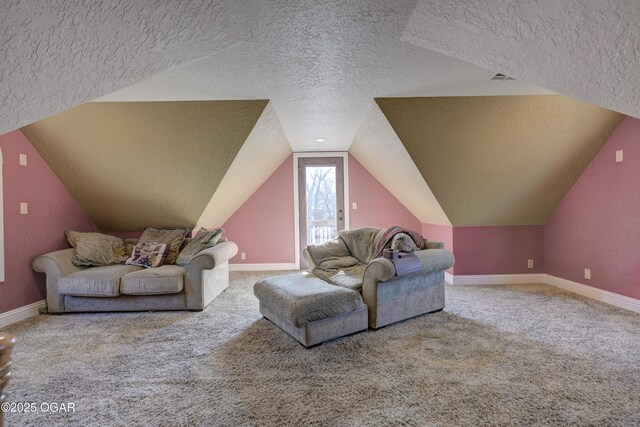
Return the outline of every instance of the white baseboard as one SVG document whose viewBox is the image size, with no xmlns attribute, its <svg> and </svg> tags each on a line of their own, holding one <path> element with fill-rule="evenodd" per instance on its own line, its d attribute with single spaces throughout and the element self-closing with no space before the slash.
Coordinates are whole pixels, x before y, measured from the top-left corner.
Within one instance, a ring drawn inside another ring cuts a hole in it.
<svg viewBox="0 0 640 427">
<path fill-rule="evenodd" d="M 622 308 L 639 313 L 640 313 L 640 300 L 611 292 L 547 274 L 512 274 L 490 275 L 455 275 L 445 272 L 445 281 L 450 284 L 459 285 L 479 285 L 502 284 L 514 284 L 543 283 L 586 297 Z"/>
<path fill-rule="evenodd" d="M 545 275 L 545 283 L 558 288 L 612 305 L 632 311 L 640 313 L 640 300 L 618 294 L 565 279 L 550 275 Z"/>
<path fill-rule="evenodd" d="M 299 270 L 298 266 L 294 263 L 264 263 L 260 264 L 230 264 L 230 271 L 265 271 L 288 270 Z"/>
<path fill-rule="evenodd" d="M 452 284 L 459 285 L 480 285 L 503 284 L 514 284 L 537 283 L 545 283 L 545 274 L 508 274 L 486 275 L 450 275 L 449 280 L 447 280 L 447 273 L 445 273 L 445 280 Z"/>
<path fill-rule="evenodd" d="M 3 328 L 12 324 L 29 318 L 38 315 L 40 308 L 46 306 L 46 300 L 42 300 L 37 302 L 0 314 L 0 328 Z"/>
</svg>

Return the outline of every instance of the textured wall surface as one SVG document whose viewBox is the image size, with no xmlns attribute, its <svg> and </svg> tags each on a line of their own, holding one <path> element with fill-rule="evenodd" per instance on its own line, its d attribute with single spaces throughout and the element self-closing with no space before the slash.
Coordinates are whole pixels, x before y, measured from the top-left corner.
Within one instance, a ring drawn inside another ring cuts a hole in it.
<svg viewBox="0 0 640 427">
<path fill-rule="evenodd" d="M 369 171 L 405 206 L 423 223 L 427 223 L 451 225 L 450 221 L 404 146 L 376 102 L 371 102 L 366 118 L 362 123 L 350 148 L 349 152 Z"/>
<path fill-rule="evenodd" d="M 237 244 L 239 249 L 238 254 L 229 262 L 233 264 L 248 263 L 295 263 L 294 209 L 293 180 L 293 156 L 289 156 L 277 169 L 240 207 L 222 226 L 226 230 L 225 235 Z M 241 260 L 240 253 L 246 253 L 246 260 Z"/>
<path fill-rule="evenodd" d="M 7 132 L 135 83 L 172 66 L 216 53 L 238 42 L 238 26 L 229 18 L 234 12 L 229 9 L 237 2 L 227 1 L 212 2 L 201 0 L 189 1 L 171 0 L 160 2 L 133 2 L 122 0 L 90 2 L 59 0 L 42 1 L 34 0 L 5 0 L 0 5 L 0 105 L 0 134 Z"/>
<path fill-rule="evenodd" d="M 349 185 L 350 203 L 357 203 L 356 211 L 350 205 L 350 229 L 368 226 L 386 228 L 397 225 L 419 232 L 421 231 L 421 222 L 362 165 L 351 155 L 349 161 Z"/>
<path fill-rule="evenodd" d="M 543 238 L 544 233 L 542 224 L 534 226 L 455 227 L 453 227 L 453 242 L 456 261 L 453 272 L 457 275 L 529 274 L 534 273 L 544 273 Z M 534 259 L 534 269 L 528 269 L 527 265 L 528 259 Z"/>
<path fill-rule="evenodd" d="M 550 213 L 605 142 L 621 119 L 622 115 L 559 95 L 539 95 L 533 96 L 420 98 L 385 98 L 376 100 L 435 196 L 454 226 L 531 225 L 544 223 Z"/>
<path fill-rule="evenodd" d="M 194 226 L 265 108 L 267 101 L 201 101 L 197 102 L 90 103 L 40 121 L 23 128 L 23 132 L 102 231 L 136 231 L 148 226 Z"/>
<path fill-rule="evenodd" d="M 606 144 L 560 203 L 544 226 L 544 250 L 546 273 L 634 298 L 640 298 L 640 119 L 625 118 Z M 624 162 L 615 163 L 616 150 L 623 150 Z M 591 280 L 584 278 L 584 268 L 591 268 Z"/>
<path fill-rule="evenodd" d="M 44 275 L 35 273 L 31 267 L 32 259 L 44 253 L 69 247 L 64 234 L 65 229 L 72 229 L 80 231 L 95 231 L 96 227 L 19 130 L 0 136 L 0 147 L 3 155 L 4 195 L 5 282 L 0 283 L 0 313 L 12 310 L 44 299 L 46 295 Z M 28 215 L 20 215 L 20 202 L 28 202 Z M 19 154 L 27 154 L 27 166 L 19 166 Z"/>
<path fill-rule="evenodd" d="M 225 222 L 288 157 L 292 152 L 273 106 L 268 104 L 230 166 L 198 221 L 196 227 L 203 227 L 207 228 L 216 227 Z"/>
<path fill-rule="evenodd" d="M 402 36 L 402 40 L 490 69 L 498 71 L 530 83 L 636 117 L 640 117 L 640 24 L 640 7 L 637 0 L 571 1 L 536 0 L 513 0 L 506 2 L 491 0 L 461 0 L 449 2 L 438 0 L 420 0 Z"/>
</svg>

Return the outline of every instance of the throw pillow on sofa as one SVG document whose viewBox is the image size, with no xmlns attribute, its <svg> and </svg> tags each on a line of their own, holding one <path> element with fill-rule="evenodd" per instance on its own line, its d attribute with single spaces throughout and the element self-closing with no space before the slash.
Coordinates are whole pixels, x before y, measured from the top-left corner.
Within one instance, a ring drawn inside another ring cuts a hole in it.
<svg viewBox="0 0 640 427">
<path fill-rule="evenodd" d="M 134 247 L 131 257 L 126 260 L 126 265 L 135 265 L 147 268 L 153 268 L 161 266 L 165 261 L 170 249 L 170 245 L 163 243 L 150 242 L 148 243 L 137 243 Z"/>
<path fill-rule="evenodd" d="M 212 230 L 208 230 L 204 228 L 201 228 L 196 235 L 180 252 L 175 263 L 181 266 L 186 266 L 193 257 L 198 253 L 203 250 L 216 245 L 220 239 L 224 230 L 221 228 L 217 228 Z"/>
<path fill-rule="evenodd" d="M 164 264 L 175 264 L 182 244 L 186 235 L 190 230 L 186 228 L 166 229 L 159 229 L 148 227 L 144 229 L 142 236 L 141 236 L 138 243 L 163 243 L 168 245 L 170 249 L 165 261 Z"/>
<path fill-rule="evenodd" d="M 87 233 L 68 230 L 65 233 L 67 239 L 71 246 L 75 248 L 75 255 L 71 263 L 77 266 L 104 266 L 118 264 L 122 263 L 127 257 L 126 245 L 124 239 L 99 233 L 91 232 Z"/>
</svg>

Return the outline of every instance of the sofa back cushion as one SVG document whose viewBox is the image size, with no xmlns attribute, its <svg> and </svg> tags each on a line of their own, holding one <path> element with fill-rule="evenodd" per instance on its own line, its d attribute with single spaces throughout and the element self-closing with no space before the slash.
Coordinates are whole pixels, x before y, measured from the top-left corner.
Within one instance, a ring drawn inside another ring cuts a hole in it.
<svg viewBox="0 0 640 427">
<path fill-rule="evenodd" d="M 212 230 L 208 230 L 202 227 L 197 233 L 195 237 L 191 239 L 189 243 L 185 245 L 181 250 L 176 261 L 176 264 L 182 266 L 186 266 L 193 257 L 202 250 L 215 246 L 218 242 L 224 230 L 221 228 L 217 228 Z"/>
<path fill-rule="evenodd" d="M 77 266 L 103 266 L 119 264 L 126 260 L 127 256 L 127 250 L 125 241 L 121 238 L 94 232 L 87 233 L 68 230 L 65 233 L 68 241 L 75 249 L 75 255 L 71 263 Z"/>
<path fill-rule="evenodd" d="M 151 242 L 168 244 L 170 248 L 164 264 L 175 264 L 177 258 L 181 247 L 185 239 L 185 237 L 190 230 L 187 228 L 165 229 L 158 229 L 149 227 L 144 230 L 142 235 L 138 241 L 142 243 L 149 243 Z"/>
<path fill-rule="evenodd" d="M 339 238 L 343 240 L 351 255 L 366 264 L 376 257 L 377 253 L 376 247 L 378 241 L 384 230 L 380 228 L 366 227 L 349 230 L 344 230 L 339 232 Z"/>
<path fill-rule="evenodd" d="M 307 246 L 307 253 L 312 263 L 317 266 L 321 265 L 325 262 L 345 257 L 350 257 L 351 255 L 343 240 L 338 238 L 318 245 L 313 245 Z"/>
</svg>

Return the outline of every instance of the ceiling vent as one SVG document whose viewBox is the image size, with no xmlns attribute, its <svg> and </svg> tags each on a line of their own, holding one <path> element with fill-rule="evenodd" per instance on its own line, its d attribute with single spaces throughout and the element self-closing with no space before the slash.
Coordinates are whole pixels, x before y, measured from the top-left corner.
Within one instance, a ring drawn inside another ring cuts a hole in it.
<svg viewBox="0 0 640 427">
<path fill-rule="evenodd" d="M 516 78 L 510 77 L 501 73 L 498 73 L 496 74 L 489 79 L 492 80 L 503 81 L 516 80 L 514 79 Z"/>
</svg>

